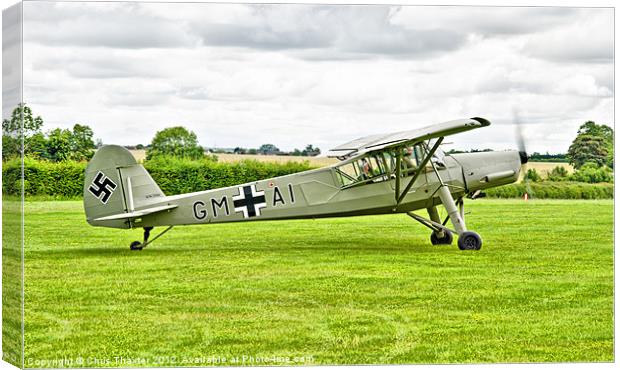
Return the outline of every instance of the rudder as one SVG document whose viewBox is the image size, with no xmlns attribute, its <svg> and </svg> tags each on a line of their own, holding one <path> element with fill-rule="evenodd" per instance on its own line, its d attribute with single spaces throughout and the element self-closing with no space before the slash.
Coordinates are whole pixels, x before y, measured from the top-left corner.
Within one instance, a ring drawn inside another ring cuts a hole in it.
<svg viewBox="0 0 620 370">
<path fill-rule="evenodd" d="M 130 152 L 123 147 L 115 145 L 107 145 L 100 148 L 93 157 L 86 168 L 84 186 L 83 199 L 87 222 L 94 226 L 101 226 L 117 228 L 131 228 L 131 224 L 128 219 L 97 221 L 96 219 L 116 214 L 131 212 L 144 206 L 159 202 L 165 196 L 143 166 L 138 163 Z"/>
</svg>

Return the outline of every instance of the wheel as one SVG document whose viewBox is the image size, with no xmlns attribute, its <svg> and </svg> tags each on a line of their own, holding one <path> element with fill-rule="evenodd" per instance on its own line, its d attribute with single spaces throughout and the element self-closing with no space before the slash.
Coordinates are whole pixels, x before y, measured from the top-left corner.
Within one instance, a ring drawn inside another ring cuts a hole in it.
<svg viewBox="0 0 620 370">
<path fill-rule="evenodd" d="M 482 245 L 482 240 L 480 236 L 474 232 L 469 231 L 462 233 L 459 237 L 458 242 L 458 246 L 460 250 L 479 250 Z"/>
<path fill-rule="evenodd" d="M 452 233 L 448 231 L 444 231 L 444 236 L 440 238 L 436 232 L 432 232 L 430 238 L 432 245 L 449 245 L 453 242 L 453 237 Z"/>
<path fill-rule="evenodd" d="M 133 250 L 142 250 L 143 247 L 142 247 L 140 242 L 139 241 L 135 241 L 130 244 L 130 249 Z"/>
</svg>

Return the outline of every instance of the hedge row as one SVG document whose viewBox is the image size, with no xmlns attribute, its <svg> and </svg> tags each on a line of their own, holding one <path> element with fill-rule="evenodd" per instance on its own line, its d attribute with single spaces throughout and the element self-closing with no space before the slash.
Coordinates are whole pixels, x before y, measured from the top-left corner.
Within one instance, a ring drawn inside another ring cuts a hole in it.
<svg viewBox="0 0 620 370">
<path fill-rule="evenodd" d="M 243 161 L 235 163 L 218 163 L 210 160 L 194 161 L 170 158 L 145 162 L 145 166 L 165 194 L 177 194 L 205 190 L 290 174 L 307 170 L 313 168 L 306 162 L 271 163 L 254 161 Z M 77 197 L 82 196 L 84 177 L 86 162 L 52 162 L 42 161 L 26 158 L 24 162 L 24 182 L 26 195 L 44 195 L 66 197 Z M 10 195 L 20 195 L 20 163 L 18 159 L 3 163 L 2 173 L 3 177 L 3 194 Z"/>
<path fill-rule="evenodd" d="M 253 160 L 248 160 L 232 163 L 223 163 L 207 160 L 195 161 L 172 158 L 159 158 L 144 163 L 145 167 L 165 194 L 179 194 L 223 187 L 280 176 L 286 175 L 312 169 L 308 162 L 292 162 L 280 163 L 260 162 Z"/>
<path fill-rule="evenodd" d="M 300 172 L 311 168 L 307 162 L 268 163 L 248 160 L 235 163 L 220 163 L 209 160 L 195 161 L 170 158 L 146 161 L 145 166 L 165 194 L 178 194 L 222 187 Z M 25 180 L 25 195 L 71 197 L 80 197 L 82 193 L 86 162 L 48 162 L 26 158 L 24 162 Z M 567 182 L 548 182 L 530 183 L 531 196 L 542 199 L 613 199 L 613 184 L 606 183 L 594 184 Z M 20 195 L 20 160 L 13 160 L 4 163 L 2 168 L 3 182 L 3 195 Z M 487 196 L 495 198 L 521 198 L 527 191 L 525 184 L 519 183 L 486 190 Z"/>
<path fill-rule="evenodd" d="M 24 163 L 24 190 L 26 195 L 45 195 L 69 197 L 81 196 L 83 189 L 84 173 L 86 166 L 86 162 L 76 162 L 72 161 L 60 162 L 56 162 L 40 161 L 29 158 L 25 158 Z M 12 195 L 20 195 L 21 176 L 20 159 L 15 159 L 3 163 L 2 173 L 3 179 L 2 189 L 3 194 Z"/>
<path fill-rule="evenodd" d="M 488 197 L 499 198 L 514 198 L 523 197 L 527 191 L 531 197 L 539 199 L 613 199 L 614 191 L 614 185 L 610 183 L 599 183 L 595 184 L 572 182 L 548 182 L 534 183 L 529 183 L 529 193 L 525 184 L 521 183 L 510 184 L 495 188 L 484 190 Z"/>
</svg>

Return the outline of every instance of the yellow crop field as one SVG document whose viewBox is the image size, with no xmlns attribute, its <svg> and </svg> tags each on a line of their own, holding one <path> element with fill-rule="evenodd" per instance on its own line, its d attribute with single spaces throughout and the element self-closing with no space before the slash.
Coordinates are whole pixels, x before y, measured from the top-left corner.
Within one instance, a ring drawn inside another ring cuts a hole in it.
<svg viewBox="0 0 620 370">
<path fill-rule="evenodd" d="M 266 162 L 285 163 L 289 161 L 300 162 L 308 161 L 313 166 L 327 166 L 338 162 L 338 160 L 334 158 L 320 157 L 292 156 L 264 155 L 238 154 L 216 154 L 219 162 L 237 162 L 243 160 L 254 160 L 262 162 Z"/>
<path fill-rule="evenodd" d="M 546 178 L 551 171 L 557 166 L 565 168 L 570 175 L 574 172 L 574 168 L 570 164 L 566 163 L 550 162 L 530 162 L 526 164 L 526 169 L 535 169 L 541 177 Z M 520 178 L 523 178 L 524 173 L 522 171 Z"/>
<path fill-rule="evenodd" d="M 216 154 L 219 162 L 227 163 L 236 162 L 244 160 L 255 160 L 261 162 L 266 162 L 285 163 L 289 161 L 300 162 L 308 161 L 311 166 L 316 166 L 323 167 L 337 162 L 337 159 L 324 157 L 289 156 L 265 155 L 237 154 L 220 153 Z M 130 150 L 130 151 L 137 161 L 142 162 L 146 158 L 145 150 Z"/>
</svg>

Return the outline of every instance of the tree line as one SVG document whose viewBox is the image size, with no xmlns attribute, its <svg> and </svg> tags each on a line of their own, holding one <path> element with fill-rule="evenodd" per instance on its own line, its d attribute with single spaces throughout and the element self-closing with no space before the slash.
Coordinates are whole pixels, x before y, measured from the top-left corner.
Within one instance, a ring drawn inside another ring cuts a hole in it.
<svg viewBox="0 0 620 370">
<path fill-rule="evenodd" d="M 292 151 L 288 152 L 281 150 L 273 144 L 263 144 L 258 148 L 249 148 L 236 147 L 233 152 L 236 154 L 254 154 L 273 155 L 296 156 L 316 156 L 320 154 L 321 150 L 317 147 L 315 147 L 311 144 L 309 144 L 302 150 L 296 148 Z"/>
<path fill-rule="evenodd" d="M 43 118 L 34 115 L 30 107 L 20 104 L 14 109 L 10 118 L 2 121 L 3 136 L 2 141 L 3 146 L 2 155 L 3 161 L 23 154 L 37 158 L 56 162 L 68 160 L 80 161 L 90 159 L 101 142 L 95 143 L 92 129 L 87 125 L 75 124 L 71 130 L 56 128 L 46 133 L 42 132 Z M 613 129 L 606 125 L 587 120 L 579 129 L 565 156 L 568 161 L 577 171 L 584 166 L 588 169 L 601 169 L 610 173 L 614 166 Z M 192 159 L 200 159 L 205 158 L 205 149 L 199 145 L 197 137 L 195 133 L 181 126 L 175 126 L 158 131 L 146 149 L 147 160 L 160 156 L 168 156 Z M 291 152 L 283 152 L 273 144 L 263 144 L 259 148 L 249 149 L 238 147 L 233 150 L 238 154 L 267 154 L 301 156 L 315 156 L 321 153 L 320 149 L 310 144 L 302 150 L 296 149 Z M 563 156 L 535 153 L 529 159 L 534 160 L 539 158 L 560 160 Z M 20 127 L 23 127 L 23 149 L 19 135 Z M 470 152 L 490 151 L 490 149 L 474 150 Z M 555 177 L 562 177 L 562 173 L 557 172 Z M 448 154 L 460 152 L 451 149 Z M 212 155 L 206 158 L 215 159 Z"/>
<path fill-rule="evenodd" d="M 68 160 L 80 161 L 90 159 L 94 153 L 96 146 L 93 140 L 93 130 L 86 125 L 75 124 L 71 130 L 56 128 L 46 133 L 42 133 L 43 119 L 39 116 L 34 116 L 30 107 L 23 105 L 19 105 L 13 111 L 10 119 L 3 120 L 2 125 L 3 134 L 2 139 L 2 161 L 25 154 L 38 158 L 56 162 Z M 22 120 L 23 120 L 23 149 L 19 132 Z"/>
<path fill-rule="evenodd" d="M 44 122 L 41 116 L 35 116 L 31 108 L 24 104 L 20 104 L 14 109 L 10 118 L 3 120 L 2 125 L 3 134 L 2 143 L 3 147 L 2 154 L 2 161 L 23 155 L 54 162 L 69 160 L 78 161 L 89 160 L 93 155 L 96 148 L 102 145 L 100 139 L 95 143 L 93 130 L 89 126 L 81 124 L 75 124 L 71 130 L 56 128 L 44 133 L 42 129 Z M 205 154 L 205 148 L 199 145 L 196 134 L 182 126 L 168 127 L 157 132 L 149 145 L 145 146 L 138 144 L 136 149 L 146 149 L 146 156 L 147 160 L 162 156 L 192 159 L 205 159 L 216 160 L 215 156 Z M 321 153 L 320 149 L 310 144 L 302 150 L 296 149 L 291 152 L 284 152 L 272 144 L 264 144 L 256 149 L 234 148 L 234 154 L 263 154 L 305 156 L 315 156 Z M 20 127 L 23 127 L 23 146 L 19 135 Z"/>
</svg>

